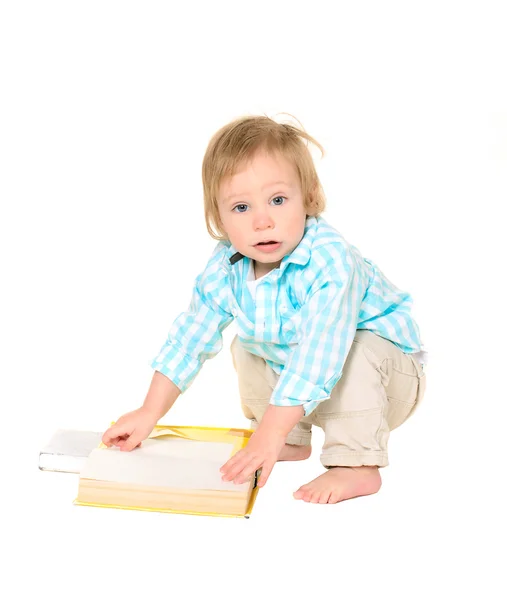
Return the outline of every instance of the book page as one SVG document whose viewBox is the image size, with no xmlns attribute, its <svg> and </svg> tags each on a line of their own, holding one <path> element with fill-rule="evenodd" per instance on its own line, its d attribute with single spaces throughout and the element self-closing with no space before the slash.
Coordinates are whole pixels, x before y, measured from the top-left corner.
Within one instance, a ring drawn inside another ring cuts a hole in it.
<svg viewBox="0 0 507 600">
<path fill-rule="evenodd" d="M 185 489 L 204 489 L 242 492 L 249 489 L 249 482 L 237 485 L 232 482 L 221 481 L 220 467 L 227 462 L 233 450 L 233 444 L 212 442 L 206 442 L 170 437 L 161 439 L 148 439 L 143 442 L 141 447 L 129 452 L 123 452 L 114 447 L 105 449 L 99 448 L 92 451 L 81 473 L 82 478 L 159 487 L 169 487 Z"/>
<path fill-rule="evenodd" d="M 217 461 L 223 461 L 223 465 L 230 457 L 233 449 L 232 443 L 215 442 L 211 442 L 192 440 L 174 436 L 167 436 L 151 439 L 147 439 L 142 442 L 142 446 L 137 451 L 141 450 L 144 456 L 171 456 L 177 458 L 196 458 Z"/>
</svg>

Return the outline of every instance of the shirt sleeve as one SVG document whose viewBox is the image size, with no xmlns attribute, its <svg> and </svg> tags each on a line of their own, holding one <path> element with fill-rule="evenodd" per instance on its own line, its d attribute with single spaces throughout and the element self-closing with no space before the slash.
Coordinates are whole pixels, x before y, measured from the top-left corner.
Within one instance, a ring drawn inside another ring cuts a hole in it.
<svg viewBox="0 0 507 600">
<path fill-rule="evenodd" d="M 360 308 L 367 286 L 364 275 L 353 256 L 342 250 L 320 271 L 311 288 L 305 303 L 301 306 L 299 326 L 296 337 L 297 344 L 292 351 L 281 373 L 270 400 L 270 404 L 281 406 L 303 405 L 305 416 L 310 414 L 322 401 L 329 398 L 332 390 L 341 377 L 346 359 L 356 333 Z"/>
<path fill-rule="evenodd" d="M 190 304 L 188 310 L 182 313 L 176 318 L 171 327 L 166 340 L 159 353 L 153 360 L 151 364 L 152 368 L 160 372 L 166 376 L 179 388 L 182 393 L 187 390 L 201 369 L 205 361 L 213 357 L 219 353 L 223 346 L 222 332 L 234 319 L 233 315 L 229 313 L 225 294 L 219 291 L 224 289 L 218 273 L 207 275 L 205 271 L 195 281 Z"/>
</svg>

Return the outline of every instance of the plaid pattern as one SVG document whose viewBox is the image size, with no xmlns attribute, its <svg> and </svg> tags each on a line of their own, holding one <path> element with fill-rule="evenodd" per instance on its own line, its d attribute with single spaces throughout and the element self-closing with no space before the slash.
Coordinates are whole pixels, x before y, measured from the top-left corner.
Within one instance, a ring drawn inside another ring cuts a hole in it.
<svg viewBox="0 0 507 600">
<path fill-rule="evenodd" d="M 239 341 L 246 350 L 263 358 L 280 377 L 269 403 L 281 406 L 304 405 L 305 415 L 310 414 L 320 402 L 328 398 L 339 379 L 357 329 L 367 329 L 393 342 L 405 353 L 415 353 L 421 350 L 420 334 L 416 323 L 411 315 L 412 299 L 409 294 L 396 288 L 372 261 L 365 258 L 321 217 L 307 217 L 303 239 L 290 255 L 284 257 L 280 265 L 257 282 L 253 297 L 246 284 L 252 261 L 246 256 L 230 263 L 237 250 L 228 242 L 219 242 L 204 270 L 196 279 L 189 308 L 175 319 L 164 345 L 152 362 L 152 367 L 167 376 L 183 392 L 189 387 L 206 360 L 215 356 L 223 347 L 222 331 L 235 319 Z"/>
</svg>

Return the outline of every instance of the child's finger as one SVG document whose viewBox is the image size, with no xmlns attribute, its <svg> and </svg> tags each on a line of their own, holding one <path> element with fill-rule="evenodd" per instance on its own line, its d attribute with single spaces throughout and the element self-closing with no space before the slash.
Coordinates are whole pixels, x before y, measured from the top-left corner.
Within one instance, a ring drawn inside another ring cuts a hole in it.
<svg viewBox="0 0 507 600">
<path fill-rule="evenodd" d="M 235 483 L 240 483 L 239 478 L 243 478 L 243 479 L 248 477 L 248 469 L 251 469 L 253 464 L 257 465 L 259 462 L 259 458 L 246 453 L 234 466 L 227 474 L 225 480 L 234 480 Z"/>
<path fill-rule="evenodd" d="M 245 453 L 238 453 L 231 459 L 224 466 L 221 470 L 223 474 L 222 480 L 227 481 L 234 479 L 237 475 L 251 459 L 251 456 Z"/>
<path fill-rule="evenodd" d="M 243 450 L 242 450 L 238 452 L 232 457 L 220 468 L 220 472 L 224 473 L 228 471 L 237 464 L 238 461 L 242 459 L 243 453 L 244 455 Z"/>
<path fill-rule="evenodd" d="M 242 463 L 237 463 L 226 468 L 222 471 L 222 480 L 225 481 L 229 481 L 233 479 L 242 469 L 243 467 Z"/>
<path fill-rule="evenodd" d="M 122 451 L 130 451 L 137 447 L 140 443 L 142 441 L 140 436 L 138 435 L 140 434 L 131 434 L 124 442 L 121 448 Z"/>
<path fill-rule="evenodd" d="M 259 459 L 254 457 L 248 463 L 244 465 L 242 470 L 238 473 L 236 477 L 234 477 L 234 484 L 240 484 L 247 480 L 257 469 L 260 465 L 259 464 Z"/>
<path fill-rule="evenodd" d="M 104 432 L 102 439 L 102 442 L 107 446 L 111 445 L 112 441 L 121 438 L 126 432 L 124 426 L 118 425 L 114 425 Z"/>
</svg>

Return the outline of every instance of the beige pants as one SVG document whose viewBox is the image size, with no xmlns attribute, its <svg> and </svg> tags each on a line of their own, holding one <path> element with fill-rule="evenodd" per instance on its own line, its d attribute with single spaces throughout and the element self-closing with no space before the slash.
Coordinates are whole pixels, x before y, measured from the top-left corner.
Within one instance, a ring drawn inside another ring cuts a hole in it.
<svg viewBox="0 0 507 600">
<path fill-rule="evenodd" d="M 321 458 L 324 467 L 374 465 L 383 467 L 388 465 L 387 445 L 390 431 L 401 425 L 414 411 L 424 395 L 426 384 L 426 376 L 419 362 L 409 355 L 404 353 L 393 343 L 367 330 L 358 330 L 345 363 L 342 376 L 332 391 L 330 398 L 320 403 L 310 415 L 303 417 L 288 435 L 286 443 L 296 445 L 310 445 L 312 424 L 323 428 L 325 437 Z M 265 360 L 246 351 L 236 336 L 231 345 L 233 363 L 238 376 L 239 388 L 243 412 L 251 421 L 252 429 L 256 428 L 269 404 L 271 394 L 278 381 L 278 375 L 266 364 Z"/>
</svg>

